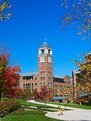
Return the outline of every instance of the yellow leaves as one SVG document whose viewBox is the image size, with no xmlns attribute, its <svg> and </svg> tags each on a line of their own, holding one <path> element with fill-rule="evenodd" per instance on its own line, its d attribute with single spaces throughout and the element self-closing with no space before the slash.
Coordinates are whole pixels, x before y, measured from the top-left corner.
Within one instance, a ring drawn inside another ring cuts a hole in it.
<svg viewBox="0 0 91 121">
<path fill-rule="evenodd" d="M 6 0 L 0 7 L 0 12 L 3 12 L 7 6 Z"/>
<path fill-rule="evenodd" d="M 81 63 L 77 61 L 76 62 L 77 66 L 80 67 L 81 67 Z"/>
<path fill-rule="evenodd" d="M 7 14 L 8 17 L 12 16 L 10 15 L 12 14 Z"/>
<path fill-rule="evenodd" d="M 1 11 L 0 18 L 1 21 L 8 19 L 10 19 L 8 18 L 12 15 L 10 13 L 5 15 L 4 12 L 6 9 L 7 8 L 11 8 L 13 6 L 9 5 L 8 4 L 8 0 L 3 0 L 5 1 L 0 7 L 0 13 Z"/>
</svg>

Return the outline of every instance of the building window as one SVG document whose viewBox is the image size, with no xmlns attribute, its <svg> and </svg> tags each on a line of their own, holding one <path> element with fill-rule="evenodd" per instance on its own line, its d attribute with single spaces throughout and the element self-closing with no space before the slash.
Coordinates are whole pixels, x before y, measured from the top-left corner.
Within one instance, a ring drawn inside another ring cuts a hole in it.
<svg viewBox="0 0 91 121">
<path fill-rule="evenodd" d="M 43 82 L 43 86 L 45 86 L 45 82 Z"/>
<path fill-rule="evenodd" d="M 23 84 L 23 89 L 25 89 L 25 84 Z"/>
<path fill-rule="evenodd" d="M 43 77 L 43 80 L 45 80 L 45 77 Z"/>
<path fill-rule="evenodd" d="M 35 80 L 37 80 L 37 77 L 35 77 Z"/>
<path fill-rule="evenodd" d="M 37 85 L 37 83 L 34 84 Z"/>
<path fill-rule="evenodd" d="M 23 76 L 23 79 L 26 80 L 32 80 L 33 78 L 33 76 Z"/>
<path fill-rule="evenodd" d="M 45 77 L 40 77 L 40 80 L 45 80 Z"/>
<path fill-rule="evenodd" d="M 51 81 L 52 81 L 52 77 L 48 77 L 48 80 Z"/>
<path fill-rule="evenodd" d="M 45 74 L 45 71 L 42 71 L 39 73 L 44 74 Z"/>
<path fill-rule="evenodd" d="M 40 80 L 42 80 L 42 77 L 40 77 Z"/>
<path fill-rule="evenodd" d="M 30 89 L 31 87 L 31 83 L 26 83 L 26 89 Z"/>
<path fill-rule="evenodd" d="M 52 87 L 52 83 L 50 82 L 48 82 L 48 87 Z"/>
<path fill-rule="evenodd" d="M 40 82 L 41 87 L 42 86 L 42 82 Z"/>
</svg>

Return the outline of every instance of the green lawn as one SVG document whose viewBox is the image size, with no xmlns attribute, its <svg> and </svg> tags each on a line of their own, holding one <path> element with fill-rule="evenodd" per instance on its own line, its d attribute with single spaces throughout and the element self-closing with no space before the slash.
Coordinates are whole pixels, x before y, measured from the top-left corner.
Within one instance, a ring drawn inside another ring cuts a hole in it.
<svg viewBox="0 0 91 121">
<path fill-rule="evenodd" d="M 21 105 L 28 106 L 32 106 L 42 108 L 46 107 L 44 106 L 46 105 L 40 104 L 36 104 L 30 103 L 23 99 L 16 99 Z M 54 109 L 54 107 L 51 106 L 46 106 L 47 109 L 48 108 L 53 108 Z M 56 106 L 55 109 L 59 109 L 60 108 L 56 108 Z"/>
<path fill-rule="evenodd" d="M 22 105 L 27 106 L 41 106 L 41 104 L 36 104 L 30 103 L 23 99 L 14 99 L 17 101 Z"/>
<path fill-rule="evenodd" d="M 2 118 L 2 121 L 48 121 L 46 120 L 51 121 L 60 121 L 58 120 L 46 117 L 45 115 L 47 112 L 48 111 L 53 111 L 51 112 L 56 111 L 57 111 L 57 109 L 53 110 L 48 108 L 52 108 L 54 107 L 47 106 L 47 108 L 46 110 L 44 105 L 36 104 L 34 104 L 30 103 L 25 100 L 21 99 L 14 99 L 17 100 L 21 105 L 25 106 L 23 107 L 29 110 L 22 110 L 24 109 L 20 110 L 20 109 L 11 113 L 6 115 L 6 116 Z M 35 108 L 37 109 L 30 107 L 32 106 L 37 107 L 39 108 Z"/>
<path fill-rule="evenodd" d="M 72 103 L 66 103 L 52 102 L 48 102 L 48 104 L 53 104 L 65 106 L 76 108 L 87 109 L 91 110 L 91 106 L 83 105 L 76 104 Z M 45 105 L 37 104 L 30 103 L 23 99 L 15 99 L 22 105 L 26 106 L 30 106 L 41 107 L 45 107 L 43 106 Z M 49 108 L 53 108 L 55 107 L 49 106 L 46 107 Z M 59 108 L 54 108 L 57 109 Z"/>
<path fill-rule="evenodd" d="M 65 103 L 53 102 L 49 102 L 49 104 L 53 104 L 65 106 L 76 108 L 85 109 L 91 110 L 91 106 L 83 105 L 76 104 L 72 103 Z"/>
<path fill-rule="evenodd" d="M 3 118 L 2 117 L 2 121 L 48 121 L 46 120 L 51 121 L 60 121 L 58 120 L 46 117 L 45 114 L 45 112 L 40 110 L 34 110 L 28 111 L 22 110 L 18 111 L 20 110 L 16 111 L 8 115 Z"/>
</svg>

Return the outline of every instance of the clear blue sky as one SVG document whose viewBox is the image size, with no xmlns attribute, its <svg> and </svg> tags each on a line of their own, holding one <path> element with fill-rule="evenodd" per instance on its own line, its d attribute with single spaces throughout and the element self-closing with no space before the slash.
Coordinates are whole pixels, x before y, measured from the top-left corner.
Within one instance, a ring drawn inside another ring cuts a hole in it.
<svg viewBox="0 0 91 121">
<path fill-rule="evenodd" d="M 65 75 L 71 75 L 72 71 L 72 69 L 76 69 L 76 64 L 72 63 L 72 59 L 78 59 L 78 55 L 80 55 L 84 52 L 89 52 L 91 44 L 91 41 L 86 42 L 81 39 L 81 37 L 76 35 L 77 29 L 76 31 L 74 26 L 69 31 L 63 30 L 60 26 L 60 17 L 65 13 L 64 9 L 60 7 L 60 0 L 22 0 L 18 0 L 14 1 L 12 0 L 13 8 L 8 12 L 13 12 L 13 14 L 10 20 L 2 22 L 0 22 L 0 43 L 7 46 L 7 47 L 12 49 L 11 54 L 12 59 L 20 65 L 21 65 L 22 71 L 23 72 L 37 72 L 38 70 L 38 49 L 43 43 L 45 38 L 47 39 L 47 43 L 53 48 L 53 58 L 54 64 L 53 62 L 54 75 L 64 76 Z"/>
</svg>

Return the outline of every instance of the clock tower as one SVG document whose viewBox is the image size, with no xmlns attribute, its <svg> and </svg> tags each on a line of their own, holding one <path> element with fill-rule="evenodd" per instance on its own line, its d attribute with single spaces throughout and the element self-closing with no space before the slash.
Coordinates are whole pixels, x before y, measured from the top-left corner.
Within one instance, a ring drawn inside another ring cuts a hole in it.
<svg viewBox="0 0 91 121">
<path fill-rule="evenodd" d="M 39 80 L 40 86 L 47 86 L 53 89 L 53 61 L 52 54 L 52 50 L 45 41 L 41 47 L 40 49 L 39 47 L 38 60 L 38 70 Z"/>
</svg>

